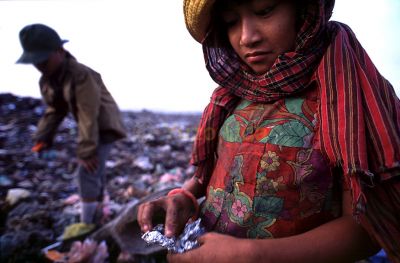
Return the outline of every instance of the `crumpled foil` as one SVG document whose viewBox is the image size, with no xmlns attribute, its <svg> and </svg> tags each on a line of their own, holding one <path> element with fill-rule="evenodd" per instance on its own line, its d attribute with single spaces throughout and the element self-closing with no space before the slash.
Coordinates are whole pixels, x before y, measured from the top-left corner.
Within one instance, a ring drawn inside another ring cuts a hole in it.
<svg viewBox="0 0 400 263">
<path fill-rule="evenodd" d="M 169 238 L 164 235 L 164 225 L 160 224 L 154 227 L 153 230 L 147 232 L 142 235 L 142 239 L 151 244 L 157 244 L 168 249 L 171 253 L 183 253 L 187 251 L 195 248 L 199 246 L 197 239 L 200 236 L 205 233 L 205 229 L 201 225 L 201 219 L 197 219 L 197 220 L 191 223 L 187 223 L 182 233 L 179 237 L 173 237 Z"/>
</svg>

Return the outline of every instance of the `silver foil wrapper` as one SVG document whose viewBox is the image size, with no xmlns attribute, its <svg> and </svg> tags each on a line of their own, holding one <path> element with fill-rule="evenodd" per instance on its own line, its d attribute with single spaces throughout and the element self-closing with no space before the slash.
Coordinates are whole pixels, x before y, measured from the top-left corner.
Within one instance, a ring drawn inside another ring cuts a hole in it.
<svg viewBox="0 0 400 263">
<path fill-rule="evenodd" d="M 175 253 L 182 253 L 197 247 L 199 246 L 197 239 L 200 236 L 205 233 L 205 229 L 201 225 L 201 219 L 197 219 L 197 220 L 191 223 L 187 223 L 182 233 L 179 237 L 175 237 L 169 238 L 164 236 L 164 225 L 160 224 L 153 228 L 153 230 L 147 232 L 142 235 L 142 239 L 151 244 L 157 244 L 168 249 L 168 251 Z"/>
</svg>

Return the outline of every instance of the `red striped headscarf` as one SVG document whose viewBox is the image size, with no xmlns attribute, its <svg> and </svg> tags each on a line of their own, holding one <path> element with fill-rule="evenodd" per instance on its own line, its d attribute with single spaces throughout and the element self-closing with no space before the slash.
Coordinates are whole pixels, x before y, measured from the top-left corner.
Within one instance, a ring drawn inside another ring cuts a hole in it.
<svg viewBox="0 0 400 263">
<path fill-rule="evenodd" d="M 233 110 L 241 99 L 263 103 L 267 103 L 298 92 L 310 86 L 311 82 L 317 83 L 320 93 L 320 132 L 321 150 L 328 158 L 332 166 L 340 167 L 346 180 L 350 183 L 353 199 L 353 210 L 356 215 L 360 215 L 361 223 L 376 239 L 385 250 L 393 262 L 400 262 L 400 103 L 391 85 L 377 70 L 349 27 L 341 23 L 329 21 L 334 5 L 334 0 L 311 0 L 306 8 L 304 22 L 297 36 L 295 51 L 280 55 L 269 71 L 261 76 L 250 73 L 232 50 L 213 43 L 214 39 L 210 33 L 203 43 L 206 66 L 211 76 L 220 86 L 214 92 L 203 114 L 194 146 L 191 162 L 198 167 L 196 176 L 207 183 L 216 157 L 216 150 L 219 130 L 226 118 Z"/>
</svg>

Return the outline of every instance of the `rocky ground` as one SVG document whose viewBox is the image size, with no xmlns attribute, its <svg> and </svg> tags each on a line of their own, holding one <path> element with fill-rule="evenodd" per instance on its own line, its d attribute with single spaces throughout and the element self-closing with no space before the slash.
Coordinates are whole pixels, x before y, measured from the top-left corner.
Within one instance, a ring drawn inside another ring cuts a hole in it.
<svg viewBox="0 0 400 263">
<path fill-rule="evenodd" d="M 46 262 L 40 249 L 53 243 L 62 233 L 65 226 L 77 221 L 79 212 L 79 203 L 76 196 L 77 190 L 73 175 L 78 164 L 75 155 L 77 128 L 71 116 L 67 117 L 61 125 L 51 150 L 39 156 L 32 153 L 30 149 L 33 145 L 31 137 L 36 128 L 36 123 L 44 111 L 44 106 L 40 100 L 26 97 L 17 97 L 11 94 L 0 94 L 0 262 Z M 189 164 L 190 153 L 200 116 L 199 114 L 160 114 L 147 111 L 139 112 L 123 112 L 123 119 L 127 129 L 128 137 L 116 143 L 106 164 L 107 168 L 109 203 L 112 213 L 115 217 L 125 204 L 167 187 L 178 185 L 193 174 L 193 168 Z"/>
</svg>

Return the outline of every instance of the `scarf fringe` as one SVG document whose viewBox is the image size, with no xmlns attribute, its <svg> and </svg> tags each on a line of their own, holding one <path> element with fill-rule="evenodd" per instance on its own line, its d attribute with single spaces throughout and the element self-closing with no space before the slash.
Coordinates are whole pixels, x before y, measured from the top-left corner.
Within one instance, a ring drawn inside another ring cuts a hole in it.
<svg viewBox="0 0 400 263">
<path fill-rule="evenodd" d="M 400 185 L 400 178 L 398 177 L 384 181 L 372 188 L 364 188 L 364 195 L 367 200 L 365 213 L 360 215 L 360 220 L 362 225 L 368 232 L 379 244 L 385 251 L 392 263 L 400 263 Z"/>
</svg>

